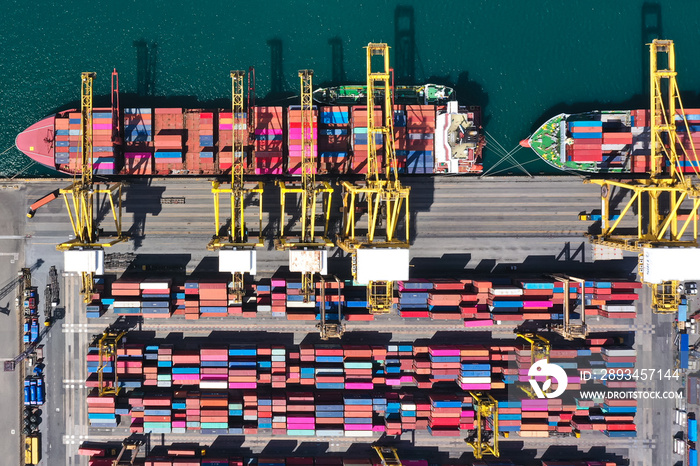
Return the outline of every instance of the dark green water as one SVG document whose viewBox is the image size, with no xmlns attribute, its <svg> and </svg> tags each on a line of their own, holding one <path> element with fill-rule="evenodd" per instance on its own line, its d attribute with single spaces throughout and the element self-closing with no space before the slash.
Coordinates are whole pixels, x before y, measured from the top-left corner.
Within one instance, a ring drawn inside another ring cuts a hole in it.
<svg viewBox="0 0 700 466">
<path fill-rule="evenodd" d="M 646 42 L 657 36 L 675 40 L 680 87 L 684 92 L 686 106 L 700 106 L 696 91 L 700 73 L 698 19 L 700 15 L 700 1 L 659 2 L 594 0 L 590 1 L 467 1 L 455 2 L 383 1 L 366 2 L 317 0 L 303 2 L 134 0 L 113 1 L 73 0 L 69 2 L 6 0 L 0 34 L 0 152 L 13 146 L 16 134 L 45 115 L 78 103 L 80 71 L 97 71 L 96 104 L 107 105 L 112 67 L 119 69 L 125 104 L 180 104 L 184 106 L 226 100 L 230 94 L 229 70 L 257 67 L 257 96 L 265 96 L 271 89 L 272 50 L 281 50 L 282 79 L 273 83 L 292 93 L 298 89 L 297 69 L 314 68 L 316 84 L 332 80 L 331 38 L 338 37 L 342 44 L 344 74 L 349 81 L 363 81 L 365 70 L 364 47 L 369 41 L 394 43 L 397 6 L 413 6 L 415 54 L 394 67 L 415 65 L 415 82 L 436 81 L 454 83 L 462 103 L 482 104 L 488 132 L 509 150 L 546 118 L 561 111 L 648 107 Z M 34 165 L 15 148 L 0 156 L 0 173 L 39 175 L 49 172 Z M 547 168 L 528 149 L 517 152 L 518 160 L 535 173 Z M 149 79 L 144 79 L 148 61 L 135 42 L 142 39 L 158 53 Z M 486 167 L 500 160 L 496 150 L 486 150 Z M 137 93 L 153 93 L 154 98 L 135 98 Z M 509 161 L 498 167 L 513 166 Z"/>
</svg>

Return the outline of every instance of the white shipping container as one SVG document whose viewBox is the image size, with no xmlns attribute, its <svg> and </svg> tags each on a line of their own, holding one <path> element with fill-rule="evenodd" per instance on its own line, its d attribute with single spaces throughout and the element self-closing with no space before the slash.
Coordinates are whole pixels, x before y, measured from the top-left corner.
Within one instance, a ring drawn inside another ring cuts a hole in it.
<svg viewBox="0 0 700 466">
<path fill-rule="evenodd" d="M 210 381 L 202 380 L 199 384 L 200 388 L 205 389 L 228 389 L 228 382 L 226 381 Z"/>
<path fill-rule="evenodd" d="M 343 430 L 327 430 L 319 429 L 321 430 L 316 430 L 316 436 L 331 437 L 341 437 L 345 434 Z"/>
<path fill-rule="evenodd" d="M 314 308 L 315 306 L 315 302 L 304 303 L 303 301 L 287 301 L 285 305 L 289 308 Z"/>
<path fill-rule="evenodd" d="M 491 382 L 491 377 L 466 377 L 460 376 L 458 381 L 462 384 L 490 384 Z"/>
<path fill-rule="evenodd" d="M 495 296 L 519 296 L 523 294 L 523 289 L 514 287 L 501 287 L 497 288 L 489 288 L 489 293 Z"/>
<path fill-rule="evenodd" d="M 603 348 L 602 351 L 604 355 L 611 356 L 616 356 L 623 357 L 636 356 L 637 354 L 636 350 L 632 349 L 619 349 L 607 348 Z"/>
<path fill-rule="evenodd" d="M 119 308 L 119 307 L 128 308 L 140 308 L 141 306 L 141 302 L 139 301 L 114 301 L 114 302 L 113 306 Z"/>
<path fill-rule="evenodd" d="M 373 431 L 369 430 L 371 431 L 344 431 L 344 436 L 347 437 L 371 437 L 374 435 Z"/>
<path fill-rule="evenodd" d="M 633 313 L 636 312 L 636 306 L 632 304 L 628 305 L 612 305 L 604 304 L 603 306 L 603 310 L 605 310 L 609 312 L 629 312 Z"/>
<path fill-rule="evenodd" d="M 601 147 L 602 151 L 621 151 L 625 149 L 626 145 L 627 144 L 602 144 Z"/>
<path fill-rule="evenodd" d="M 149 289 L 168 290 L 170 287 L 170 281 L 151 281 L 147 279 L 139 284 L 140 289 Z"/>
</svg>

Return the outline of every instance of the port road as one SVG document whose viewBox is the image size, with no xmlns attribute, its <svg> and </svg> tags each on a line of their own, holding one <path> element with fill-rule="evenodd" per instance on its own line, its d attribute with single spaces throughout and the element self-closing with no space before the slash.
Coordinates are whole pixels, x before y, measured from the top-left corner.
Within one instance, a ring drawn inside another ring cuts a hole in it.
<svg viewBox="0 0 700 466">
<path fill-rule="evenodd" d="M 15 303 L 18 287 L 11 288 L 11 283 L 17 283 L 18 274 L 24 263 L 24 257 L 22 244 L 24 239 L 22 234 L 23 222 L 4 221 L 0 220 L 0 287 L 9 291 L 0 300 L 0 360 L 5 361 L 12 360 L 24 350 L 20 330 L 24 322 Z M 23 399 L 22 376 L 22 365 L 18 364 L 15 372 L 0 372 L 0 412 L 5 414 L 0 431 L 0 449 L 7 464 L 20 464 L 20 453 L 23 449 L 21 439 Z M 11 201 L 20 198 L 18 188 L 0 189 L 0 219 L 12 219 L 16 217 L 14 210 L 16 203 Z"/>
<path fill-rule="evenodd" d="M 512 276 L 559 272 L 592 277 L 627 277 L 635 270 L 636 256 L 626 260 L 593 264 L 591 249 L 583 236 L 591 223 L 578 220 L 579 212 L 600 208 L 599 188 L 594 185 L 585 185 L 577 178 L 479 178 L 407 178 L 403 183 L 411 187 L 411 277 L 476 276 L 492 273 Z M 174 267 L 188 272 L 217 271 L 216 254 L 204 248 L 214 232 L 213 200 L 210 183 L 205 180 L 157 180 L 128 182 L 124 189 L 123 225 L 133 240 L 113 247 L 114 253 L 135 253 L 138 267 Z M 47 374 L 49 398 L 46 408 L 53 414 L 44 449 L 57 464 L 86 464 L 86 459 L 75 455 L 82 440 L 119 441 L 128 435 L 128 429 L 88 429 L 84 397 L 85 355 L 92 336 L 101 332 L 112 319 L 108 316 L 86 321 L 79 293 L 79 277 L 70 275 L 62 277 L 66 298 L 66 315 L 46 337 L 56 368 Z M 42 208 L 31 221 L 24 216 L 26 206 L 49 191 L 65 185 L 65 181 L 40 180 L 1 190 L 18 228 L 2 234 L 24 237 L 15 250 L 26 250 L 26 264 L 41 258 L 49 265 L 63 263 L 54 245 L 73 237 L 62 201 L 58 200 Z M 553 446 L 572 446 L 583 452 L 605 445 L 609 454 L 630 458 L 632 465 L 667 464 L 665 455 L 650 463 L 647 454 L 667 449 L 664 443 L 654 437 L 665 407 L 653 405 L 651 416 L 638 414 L 638 439 L 610 439 L 598 433 L 585 433 L 581 438 L 525 439 L 524 447 L 541 453 Z M 296 322 L 270 318 L 239 321 L 207 319 L 192 322 L 174 318 L 163 321 L 142 323 L 140 329 L 162 336 L 172 331 L 201 338 L 213 332 L 263 331 L 273 340 L 278 333 L 291 333 L 296 343 L 315 331 L 313 322 Z M 456 332 L 480 333 L 484 329 L 468 329 L 449 322 L 421 322 L 420 328 L 394 316 L 382 316 L 374 322 L 348 322 L 349 337 L 391 327 L 394 340 L 409 340 Z M 276 251 L 272 245 L 279 226 L 279 191 L 268 183 L 264 197 L 263 233 L 267 246 L 258 252 L 258 275 L 268 276 L 287 263 L 287 252 Z M 634 332 L 638 327 L 637 344 L 660 351 L 661 359 L 671 356 L 671 346 L 660 346 L 664 337 L 653 329 L 669 330 L 667 318 L 649 317 L 638 321 L 598 319 L 589 322 L 596 331 Z M 436 438 L 419 433 L 414 436 L 416 447 L 439 448 L 457 459 L 468 449 L 461 439 Z M 329 450 L 344 451 L 355 439 L 299 438 L 298 442 L 327 442 Z M 346 278 L 349 274 L 349 262 L 331 250 L 330 271 Z M 274 438 L 250 436 L 243 445 L 258 453 Z M 331 229 L 337 232 L 340 216 L 339 188 L 334 197 Z M 164 441 L 207 441 L 206 436 L 164 436 Z M 497 326 L 494 338 L 512 337 L 512 326 Z M 248 227 L 256 229 L 255 206 L 246 208 Z M 502 449 L 521 448 L 522 438 L 502 443 Z M 181 198 L 185 203 L 164 203 L 163 198 Z M 112 228 L 108 218 L 100 224 L 108 233 Z M 640 315 L 649 314 L 648 300 L 640 310 Z M 403 440 L 413 442 L 412 435 L 404 434 Z"/>
<path fill-rule="evenodd" d="M 406 179 L 404 183 L 412 188 L 410 200 L 410 216 L 412 276 L 427 277 L 467 272 L 490 273 L 576 272 L 592 274 L 604 270 L 608 275 L 631 272 L 629 260 L 597 268 L 591 263 L 591 249 L 582 236 L 591 224 L 577 219 L 581 211 L 600 208 L 599 189 L 596 185 L 585 185 L 577 178 L 493 178 L 479 179 L 418 177 Z M 149 181 L 130 181 L 124 188 L 123 226 L 133 237 L 131 242 L 113 247 L 114 252 L 133 252 L 145 256 L 139 259 L 146 262 L 151 254 L 154 261 L 183 265 L 190 271 L 206 266 L 216 255 L 205 248 L 214 231 L 213 197 L 207 180 L 153 180 Z M 279 229 L 279 190 L 268 183 L 264 197 L 263 231 L 267 246 L 258 252 L 258 270 L 261 275 L 270 274 L 287 261 L 287 252 L 273 250 L 273 241 Z M 41 209 L 27 225 L 27 233 L 32 236 L 32 245 L 51 245 L 69 238 L 71 233 L 62 201 L 58 200 Z M 65 183 L 42 182 L 29 184 L 26 190 L 28 203 Z M 337 232 L 340 220 L 340 188 L 336 188 L 332 210 L 331 231 Z M 246 221 L 251 232 L 257 230 L 256 205 L 246 208 Z M 184 198 L 184 204 L 162 204 L 164 198 Z M 337 251 L 332 251 L 329 266 L 332 270 L 336 261 Z M 107 217 L 102 225 L 106 232 L 113 229 Z M 227 204 L 223 202 L 222 217 L 226 218 Z M 347 276 L 346 266 L 337 272 Z M 164 251 L 172 257 L 163 257 Z"/>
</svg>

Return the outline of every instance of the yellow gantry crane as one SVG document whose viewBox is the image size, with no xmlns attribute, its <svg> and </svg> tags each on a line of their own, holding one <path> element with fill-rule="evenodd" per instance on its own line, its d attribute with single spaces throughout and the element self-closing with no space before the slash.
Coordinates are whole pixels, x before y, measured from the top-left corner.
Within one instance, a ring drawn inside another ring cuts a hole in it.
<svg viewBox="0 0 700 466">
<path fill-rule="evenodd" d="M 367 172 L 364 184 L 358 185 L 346 181 L 342 182 L 343 192 L 343 226 L 338 238 L 338 246 L 351 255 L 353 276 L 356 282 L 367 286 L 368 309 L 374 314 L 389 313 L 392 307 L 394 281 L 408 279 L 409 257 L 409 196 L 410 188 L 402 186 L 398 178 L 397 162 L 394 145 L 392 95 L 389 47 L 384 43 L 370 43 L 367 47 L 367 126 L 368 149 Z M 361 203 L 366 203 L 367 223 L 367 235 L 360 235 L 356 228 L 360 217 L 357 213 Z M 380 102 L 385 122 L 376 121 L 374 114 L 376 88 L 384 89 L 384 99 Z M 376 136 L 382 135 L 384 142 L 384 170 L 380 165 Z M 373 71 L 372 62 L 377 55 L 382 59 L 382 70 Z M 399 240 L 398 226 L 403 212 L 405 237 Z M 385 238 L 379 239 L 378 231 L 384 222 Z"/>
<path fill-rule="evenodd" d="M 575 277 L 556 274 L 551 276 L 556 280 L 561 283 L 564 289 L 563 320 L 563 324 L 552 324 L 550 329 L 570 341 L 576 338 L 585 339 L 588 334 L 588 328 L 586 323 L 585 286 L 585 280 Z M 570 314 L 572 310 L 570 295 L 571 282 L 578 283 L 581 289 L 580 292 L 581 299 L 580 308 L 580 315 L 579 322 L 572 322 Z"/>
<path fill-rule="evenodd" d="M 469 391 L 476 416 L 474 432 L 464 441 L 474 449 L 473 454 L 476 459 L 481 459 L 486 455 L 500 456 L 499 445 L 499 436 L 498 403 L 490 394 L 482 392 L 473 392 Z"/>
<path fill-rule="evenodd" d="M 263 182 L 256 182 L 254 186 L 246 187 L 244 176 L 244 144 L 247 139 L 245 120 L 243 114 L 244 71 L 231 71 L 232 87 L 232 100 L 233 162 L 231 170 L 231 182 L 228 188 L 221 187 L 221 183 L 216 180 L 212 182 L 212 192 L 214 196 L 215 220 L 215 233 L 206 249 L 219 251 L 219 271 L 232 273 L 234 302 L 241 304 L 244 296 L 244 273 L 256 274 L 256 253 L 255 248 L 263 245 L 262 230 L 262 212 Z M 257 237 L 248 233 L 244 214 L 246 198 L 254 194 L 258 194 L 258 217 L 259 221 Z M 228 194 L 230 198 L 230 224 L 221 224 L 220 194 Z"/>
<path fill-rule="evenodd" d="M 655 313 L 676 313 L 680 303 L 679 282 L 685 280 L 700 279 L 698 239 L 698 209 L 700 205 L 700 190 L 693 180 L 693 176 L 686 176 L 681 168 L 678 147 L 687 157 L 688 153 L 683 146 L 676 131 L 676 109 L 681 110 L 682 121 L 690 135 L 688 123 L 684 113 L 676 79 L 674 41 L 655 39 L 650 45 L 650 57 L 651 89 L 650 95 L 651 115 L 650 167 L 648 179 L 617 181 L 602 179 L 586 179 L 585 183 L 594 183 L 601 186 L 602 213 L 602 232 L 598 235 L 588 235 L 593 244 L 639 253 L 639 274 L 641 281 L 652 288 L 652 307 Z M 610 199 L 614 188 L 629 193 L 630 198 L 617 220 L 611 222 Z M 625 217 L 635 206 L 637 211 L 636 232 L 630 235 L 618 228 Z M 691 138 L 690 156 L 696 161 L 698 157 Z"/>
<path fill-rule="evenodd" d="M 327 274 L 327 248 L 333 246 L 333 242 L 327 238 L 333 189 L 327 181 L 317 182 L 315 178 L 316 167 L 315 140 L 313 129 L 314 116 L 313 109 L 313 70 L 299 70 L 301 89 L 301 123 L 302 145 L 301 183 L 290 183 L 279 181 L 281 214 L 279 235 L 276 244 L 277 249 L 289 251 L 290 271 L 302 273 L 302 294 L 304 303 L 310 303 L 315 293 L 314 284 L 314 274 Z M 300 195 L 301 217 L 301 232 L 292 238 L 285 233 L 285 225 L 287 221 L 286 202 L 288 194 Z M 319 215 L 323 216 L 321 223 L 322 232 L 317 232 L 317 219 Z"/>
<path fill-rule="evenodd" d="M 105 189 L 96 188 L 93 179 L 93 88 L 94 72 L 82 72 L 81 77 L 81 168 L 80 179 L 75 179 L 70 186 L 59 190 L 64 198 L 73 230 L 74 239 L 57 245 L 57 250 L 64 251 L 65 263 L 64 271 L 81 273 L 82 279 L 81 292 L 86 303 L 91 303 L 94 286 L 94 275 L 104 273 L 104 248 L 128 240 L 121 227 L 121 183 L 112 183 Z M 104 195 L 109 202 L 117 233 L 112 237 L 100 241 L 94 213 L 95 202 L 99 199 L 99 195 Z"/>
<path fill-rule="evenodd" d="M 530 344 L 531 358 L 531 366 L 535 364 L 538 361 L 542 360 L 549 361 L 551 345 L 548 339 L 534 333 L 516 333 L 516 336 L 525 340 Z M 537 396 L 530 386 L 519 386 L 531 399 L 537 398 Z"/>
<path fill-rule="evenodd" d="M 321 341 L 322 340 L 326 341 L 332 338 L 342 338 L 345 331 L 345 326 L 342 322 L 341 307 L 341 293 L 340 280 L 336 277 L 334 277 L 337 284 L 338 302 L 337 300 L 338 312 L 338 317 L 337 321 L 328 321 L 326 315 L 325 282 L 325 278 L 321 275 L 320 282 L 319 304 L 320 310 L 320 322 L 315 326 L 319 329 Z"/>
<path fill-rule="evenodd" d="M 382 466 L 401 466 L 402 464 L 397 451 L 396 447 L 374 445 L 372 447 L 378 455 L 380 459 Z"/>
<path fill-rule="evenodd" d="M 117 353 L 119 343 L 126 334 L 124 331 L 114 331 L 108 328 L 100 337 L 98 341 L 99 361 L 97 370 L 98 376 L 98 392 L 99 396 L 118 395 L 121 389 L 118 380 L 118 372 L 116 364 L 118 354 Z M 113 384 L 110 386 L 104 382 L 104 371 L 110 364 L 113 368 Z"/>
<path fill-rule="evenodd" d="M 112 466 L 132 466 L 134 463 L 141 447 L 145 443 L 141 440 L 131 439 L 127 439 L 122 442 L 122 447 L 118 455 L 112 463 Z"/>
</svg>

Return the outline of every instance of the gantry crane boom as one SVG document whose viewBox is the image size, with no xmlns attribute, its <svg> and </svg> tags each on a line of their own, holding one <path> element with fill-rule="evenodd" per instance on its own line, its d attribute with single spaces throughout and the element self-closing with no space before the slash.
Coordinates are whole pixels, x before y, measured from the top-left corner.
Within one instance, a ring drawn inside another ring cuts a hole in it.
<svg viewBox="0 0 700 466">
<path fill-rule="evenodd" d="M 680 279 L 700 279 L 700 272 L 696 266 L 693 277 L 681 277 L 682 267 L 675 267 L 667 260 L 681 248 L 698 248 L 698 210 L 700 206 L 700 190 L 692 178 L 683 174 L 677 147 L 688 155 L 676 133 L 677 107 L 680 111 L 686 131 L 690 134 L 689 127 L 683 110 L 676 78 L 674 45 L 672 41 L 655 39 L 650 45 L 651 103 L 651 148 L 649 178 L 617 181 L 605 179 L 588 179 L 583 182 L 601 185 L 602 214 L 601 219 L 601 234 L 588 236 L 593 244 L 635 252 L 640 255 L 639 275 L 642 281 L 652 288 L 652 309 L 658 313 L 677 312 L 680 299 L 678 288 Z M 616 220 L 611 221 L 610 200 L 612 192 L 615 188 L 630 195 L 629 200 Z M 632 234 L 622 231 L 621 223 L 634 206 L 637 210 L 636 231 Z M 697 155 L 691 139 L 690 157 L 697 161 Z M 658 258 L 653 270 L 646 265 L 653 257 Z M 683 214 L 683 209 L 688 209 L 686 218 Z M 694 251 L 686 249 L 685 255 Z M 692 224 L 692 234 L 688 230 Z"/>
<path fill-rule="evenodd" d="M 263 245 L 262 208 L 263 182 L 258 182 L 252 187 L 246 188 L 244 176 L 245 144 L 248 138 L 245 130 L 247 126 L 244 116 L 244 71 L 230 71 L 232 81 L 232 126 L 233 136 L 232 140 L 233 158 L 231 173 L 230 187 L 222 188 L 218 180 L 212 181 L 212 192 L 214 196 L 215 220 L 215 233 L 207 246 L 208 250 L 219 250 L 219 271 L 232 273 L 234 302 L 242 303 L 244 292 L 244 273 L 255 275 L 256 269 L 256 262 L 255 248 Z M 258 194 L 258 215 L 259 223 L 256 241 L 250 241 L 251 236 L 248 232 L 244 214 L 246 197 L 251 194 Z M 230 194 L 230 224 L 227 229 L 221 222 L 220 211 L 220 194 Z"/>
<path fill-rule="evenodd" d="M 287 249 L 290 253 L 290 271 L 302 273 L 302 294 L 304 303 L 309 303 L 314 293 L 314 274 L 326 272 L 327 248 L 334 245 L 327 237 L 332 193 L 333 189 L 327 181 L 317 182 L 315 178 L 316 166 L 313 99 L 313 70 L 299 70 L 301 90 L 301 136 L 302 145 L 301 184 L 279 181 L 281 214 L 279 236 L 275 246 L 281 250 Z M 301 195 L 301 232 L 296 237 L 287 237 L 285 232 L 286 214 L 286 200 L 288 194 Z M 319 213 L 323 216 L 322 233 L 317 233 L 316 220 Z M 321 209 L 318 208 L 319 196 L 321 200 Z"/>
<path fill-rule="evenodd" d="M 57 245 L 57 249 L 66 253 L 66 272 L 79 272 L 82 276 L 82 285 L 81 292 L 86 303 L 91 302 L 95 273 L 103 273 L 104 248 L 128 240 L 121 227 L 121 201 L 121 183 L 112 183 L 105 189 L 97 189 L 94 184 L 93 175 L 93 125 L 92 121 L 93 105 L 93 84 L 95 73 L 84 71 L 81 75 L 81 171 L 79 180 L 75 180 L 70 186 L 59 191 L 64 197 L 75 239 Z M 101 193 L 109 202 L 115 225 L 116 232 L 113 237 L 100 241 L 94 215 L 95 200 Z"/>
<path fill-rule="evenodd" d="M 343 228 L 339 236 L 338 245 L 352 257 L 353 276 L 358 283 L 366 284 L 368 308 L 371 313 L 386 313 L 391 310 L 393 299 L 393 281 L 408 279 L 409 215 L 409 198 L 410 188 L 402 186 L 399 180 L 394 145 L 391 74 L 388 44 L 371 42 L 367 47 L 367 112 L 368 162 L 364 186 L 343 181 Z M 360 218 L 356 215 L 360 202 L 366 202 L 367 220 L 367 233 L 362 238 L 355 229 Z M 381 106 L 384 122 L 376 121 L 374 113 L 375 101 L 375 90 L 378 86 L 384 90 Z M 383 169 L 380 165 L 376 136 L 383 136 L 384 150 Z M 398 239 L 398 226 L 403 213 L 405 233 L 404 239 Z M 376 55 L 382 58 L 381 70 L 373 70 L 373 59 Z M 383 241 L 377 240 L 378 232 L 383 220 L 385 228 L 385 237 Z"/>
</svg>

